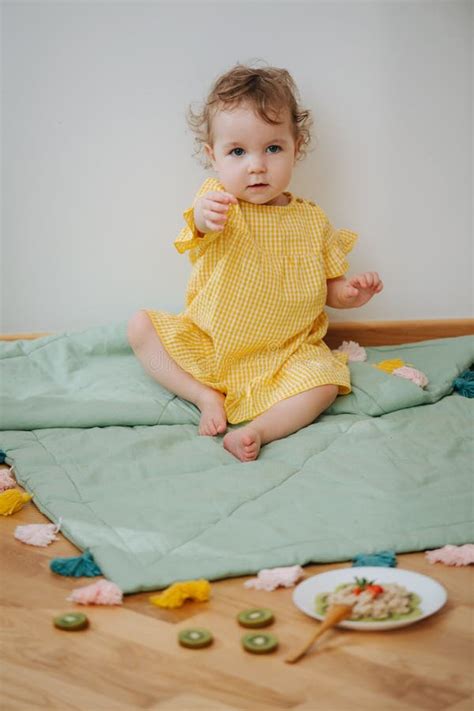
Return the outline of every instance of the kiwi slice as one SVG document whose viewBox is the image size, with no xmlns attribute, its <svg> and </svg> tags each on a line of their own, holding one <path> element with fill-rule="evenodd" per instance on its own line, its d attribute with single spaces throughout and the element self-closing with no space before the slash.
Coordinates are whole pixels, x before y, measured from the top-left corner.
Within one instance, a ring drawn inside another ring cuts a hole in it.
<svg viewBox="0 0 474 711">
<path fill-rule="evenodd" d="M 278 640 L 276 636 L 269 633 L 259 632 L 255 632 L 244 635 L 241 640 L 244 649 L 252 653 L 259 654 L 263 654 L 272 652 L 278 647 Z"/>
<path fill-rule="evenodd" d="M 209 630 L 202 628 L 194 628 L 190 629 L 186 629 L 179 632 L 178 637 L 179 644 L 188 648 L 202 648 L 210 645 L 213 641 L 213 635 Z"/>
<path fill-rule="evenodd" d="M 259 628 L 269 626 L 274 620 L 274 616 L 271 610 L 266 608 L 255 608 L 242 611 L 237 616 L 237 621 L 241 626 L 249 628 Z"/>
<path fill-rule="evenodd" d="M 60 629 L 68 631 L 76 631 L 84 629 L 89 626 L 89 621 L 86 615 L 80 612 L 69 612 L 58 616 L 53 619 L 54 626 Z"/>
</svg>

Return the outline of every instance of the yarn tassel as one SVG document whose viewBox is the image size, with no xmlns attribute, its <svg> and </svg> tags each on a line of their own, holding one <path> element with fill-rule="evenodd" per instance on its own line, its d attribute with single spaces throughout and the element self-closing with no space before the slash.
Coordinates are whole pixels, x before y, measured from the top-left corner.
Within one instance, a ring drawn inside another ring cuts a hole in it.
<svg viewBox="0 0 474 711">
<path fill-rule="evenodd" d="M 61 518 L 57 524 L 52 523 L 48 524 L 32 524 L 17 526 L 14 534 L 15 538 L 27 544 L 36 546 L 45 547 L 55 540 L 59 540 L 56 534 L 59 530 L 61 525 Z"/>
<path fill-rule="evenodd" d="M 343 341 L 343 343 L 336 349 L 338 352 L 347 353 L 349 362 L 361 362 L 367 360 L 367 354 L 366 350 L 355 341 Z"/>
<path fill-rule="evenodd" d="M 1 464 L 5 463 L 6 457 L 7 456 L 5 452 L 4 451 L 0 449 L 0 464 Z"/>
<path fill-rule="evenodd" d="M 400 368 L 406 365 L 404 361 L 400 359 L 387 359 L 389 360 L 384 360 L 372 366 L 378 369 L 390 374 L 396 369 Z"/>
<path fill-rule="evenodd" d="M 102 575 L 102 572 L 95 562 L 90 552 L 87 549 L 81 556 L 69 558 L 55 558 L 50 563 L 50 567 L 51 571 L 60 575 L 74 577 L 94 577 Z"/>
<path fill-rule="evenodd" d="M 114 605 L 121 605 L 123 596 L 121 589 L 114 583 L 107 580 L 103 579 L 94 583 L 74 590 L 67 600 L 81 604 Z"/>
<path fill-rule="evenodd" d="M 396 556 L 394 551 L 380 551 L 382 552 L 371 554 L 357 554 L 352 563 L 353 567 L 367 566 L 388 567 L 396 567 L 397 563 Z"/>
<path fill-rule="evenodd" d="M 429 383 L 427 376 L 421 371 L 412 367 L 406 366 L 402 366 L 392 371 L 392 374 L 395 376 L 401 377 L 411 381 L 416 385 L 422 388 L 426 387 Z"/>
<path fill-rule="evenodd" d="M 16 485 L 15 479 L 11 475 L 12 468 L 11 467 L 7 473 L 5 470 L 0 470 L 0 492 L 2 492 L 14 488 Z"/>
<path fill-rule="evenodd" d="M 199 601 L 207 601 L 211 593 L 211 587 L 209 581 L 200 578 L 199 580 L 178 582 L 173 584 L 161 593 L 161 594 L 149 597 L 149 601 L 154 605 L 165 608 L 174 608 L 181 607 L 187 599 Z"/>
<path fill-rule="evenodd" d="M 19 511 L 23 508 L 24 504 L 32 498 L 32 495 L 20 491 L 16 489 L 10 489 L 0 493 L 0 514 L 5 516 L 10 515 Z"/>
<path fill-rule="evenodd" d="M 453 381 L 453 385 L 454 389 L 458 391 L 460 395 L 469 398 L 474 398 L 474 370 L 467 370 L 462 373 Z"/>
<path fill-rule="evenodd" d="M 280 586 L 288 588 L 296 584 L 297 581 L 305 575 L 302 566 L 296 565 L 294 566 L 283 567 L 268 569 L 263 569 L 258 572 L 257 577 L 249 579 L 243 583 L 245 588 L 254 588 L 260 590 L 272 591 Z"/>
<path fill-rule="evenodd" d="M 425 556 L 429 563 L 432 564 L 439 562 L 451 566 L 461 566 L 474 564 L 474 544 L 466 544 L 459 546 L 448 544 L 441 548 L 425 552 Z"/>
</svg>

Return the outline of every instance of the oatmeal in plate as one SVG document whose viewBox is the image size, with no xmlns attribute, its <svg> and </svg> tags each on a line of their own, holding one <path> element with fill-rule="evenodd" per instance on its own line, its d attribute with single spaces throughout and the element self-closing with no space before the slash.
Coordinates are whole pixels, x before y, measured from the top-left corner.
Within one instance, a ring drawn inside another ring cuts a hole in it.
<svg viewBox="0 0 474 711">
<path fill-rule="evenodd" d="M 352 616 L 347 620 L 369 622 L 415 618 L 421 615 L 421 611 L 419 605 L 421 601 L 418 595 L 409 591 L 403 586 L 396 583 L 376 583 L 365 578 L 355 578 L 354 583 L 341 583 L 332 592 L 322 593 L 316 596 L 316 612 L 320 615 L 324 616 L 328 607 L 333 604 L 340 604 L 353 605 Z"/>
</svg>

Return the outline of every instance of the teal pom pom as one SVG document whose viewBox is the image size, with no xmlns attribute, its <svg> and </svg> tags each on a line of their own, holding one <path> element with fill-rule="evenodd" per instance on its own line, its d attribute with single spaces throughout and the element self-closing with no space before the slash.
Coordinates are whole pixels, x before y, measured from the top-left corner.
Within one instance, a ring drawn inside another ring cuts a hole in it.
<svg viewBox="0 0 474 711">
<path fill-rule="evenodd" d="M 2 450 L 0 450 L 0 464 L 3 464 L 5 462 L 7 454 Z"/>
<path fill-rule="evenodd" d="M 81 556 L 70 558 L 55 558 L 50 563 L 50 569 L 54 572 L 63 576 L 80 577 L 93 577 L 102 575 L 102 572 L 95 562 L 90 552 L 87 549 Z"/>
<path fill-rule="evenodd" d="M 358 554 L 354 559 L 352 563 L 353 567 L 367 566 L 388 567 L 396 567 L 397 563 L 396 556 L 394 551 L 380 551 L 382 552 L 371 554 Z"/>
<path fill-rule="evenodd" d="M 462 396 L 470 398 L 474 397 L 474 370 L 467 370 L 462 373 L 453 381 L 453 385 L 454 389 L 458 391 Z"/>
</svg>

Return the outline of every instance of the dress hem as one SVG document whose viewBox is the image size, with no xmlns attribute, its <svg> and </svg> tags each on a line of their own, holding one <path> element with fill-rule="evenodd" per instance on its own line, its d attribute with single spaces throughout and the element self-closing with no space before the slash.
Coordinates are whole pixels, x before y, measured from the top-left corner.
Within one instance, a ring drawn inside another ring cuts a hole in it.
<svg viewBox="0 0 474 711">
<path fill-rule="evenodd" d="M 297 385 L 282 397 L 273 397 L 269 398 L 264 408 L 255 412 L 251 412 L 248 405 L 243 407 L 240 403 L 233 407 L 226 407 L 226 403 L 224 400 L 224 407 L 227 420 L 229 424 L 234 425 L 251 421 L 268 410 L 274 405 L 288 398 L 316 387 L 327 385 L 336 385 L 339 389 L 338 395 L 345 395 L 351 393 L 350 377 L 340 377 L 327 375 L 325 379 L 323 375 L 320 381 L 312 385 L 302 384 L 298 387 Z M 190 375 L 198 382 L 227 396 L 227 390 L 222 383 L 214 382 L 205 377 L 198 377 L 192 369 L 188 368 L 181 362 L 179 357 L 171 354 L 166 345 L 166 339 L 162 335 L 156 310 L 146 309 L 145 310 L 162 344 L 169 357 L 183 370 Z M 243 410 L 245 416 L 241 414 Z"/>
</svg>

